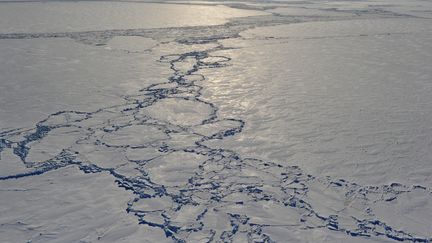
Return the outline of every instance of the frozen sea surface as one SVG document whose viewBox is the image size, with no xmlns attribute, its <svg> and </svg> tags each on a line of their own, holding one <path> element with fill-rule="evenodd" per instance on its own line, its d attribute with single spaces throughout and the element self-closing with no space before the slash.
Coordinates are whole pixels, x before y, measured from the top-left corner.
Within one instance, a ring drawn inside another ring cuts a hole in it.
<svg viewBox="0 0 432 243">
<path fill-rule="evenodd" d="M 217 6 L 195 5 L 186 5 L 147 3 L 136 2 L 94 1 L 84 1 L 80 2 L 66 1 L 58 1 L 47 3 L 38 1 L 18 3 L 14 2 L 2 3 L 0 10 L 0 32 L 4 33 L 29 32 L 43 32 L 88 31 L 112 29 L 159 28 L 168 27 L 217 25 L 226 23 L 228 18 L 235 17 L 243 17 L 253 15 L 261 15 L 266 13 L 251 10 L 247 11 L 230 8 L 221 5 Z"/>
<path fill-rule="evenodd" d="M 37 2 L 0 1 L 0 242 L 401 242 L 432 242 L 432 99 L 430 95 L 432 91 L 432 4 L 428 1 L 400 1 L 374 1 L 172 2 L 162 3 L 86 1 Z"/>
</svg>

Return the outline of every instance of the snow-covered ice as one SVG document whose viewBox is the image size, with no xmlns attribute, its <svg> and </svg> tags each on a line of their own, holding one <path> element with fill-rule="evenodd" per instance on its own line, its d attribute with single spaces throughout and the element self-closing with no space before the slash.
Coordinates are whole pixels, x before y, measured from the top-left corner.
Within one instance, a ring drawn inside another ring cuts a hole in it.
<svg viewBox="0 0 432 243">
<path fill-rule="evenodd" d="M 399 242 L 432 242 L 432 97 L 432 13 L 432 4 L 428 1 L 413 0 L 341 1 L 247 1 L 243 2 L 169 1 L 147 3 L 138 1 L 0 1 L 0 242 Z"/>
</svg>

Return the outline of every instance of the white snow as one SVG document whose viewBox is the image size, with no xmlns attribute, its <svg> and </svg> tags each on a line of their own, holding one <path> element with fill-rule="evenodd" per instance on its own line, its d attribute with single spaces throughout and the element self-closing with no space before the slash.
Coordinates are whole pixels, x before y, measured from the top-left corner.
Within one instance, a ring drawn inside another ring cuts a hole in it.
<svg viewBox="0 0 432 243">
<path fill-rule="evenodd" d="M 183 1 L 158 3 L 95 1 L 0 1 L 0 242 L 400 242 L 431 242 L 432 192 L 432 68 L 432 4 L 428 1 L 406 0 L 221 2 Z"/>
</svg>

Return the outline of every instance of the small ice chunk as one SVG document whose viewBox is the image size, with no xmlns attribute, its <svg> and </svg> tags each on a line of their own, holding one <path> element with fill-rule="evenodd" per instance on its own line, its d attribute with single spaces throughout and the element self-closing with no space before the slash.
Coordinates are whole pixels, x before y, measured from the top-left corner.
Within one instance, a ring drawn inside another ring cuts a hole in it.
<svg viewBox="0 0 432 243">
<path fill-rule="evenodd" d="M 103 135 L 102 140 L 105 144 L 113 146 L 137 146 L 147 144 L 155 141 L 162 140 L 167 138 L 167 136 L 162 130 L 155 126 L 147 125 L 131 125 Z"/>
<path fill-rule="evenodd" d="M 171 123 L 175 125 L 186 126 L 192 126 L 201 124 L 205 120 L 211 115 L 212 111 L 212 107 L 205 103 L 199 101 L 189 100 L 178 98 L 167 98 L 157 102 L 151 106 L 145 108 L 141 113 L 143 115 L 147 115 L 159 120 Z"/>
<path fill-rule="evenodd" d="M 153 160 L 144 166 L 148 172 L 152 181 L 158 184 L 168 186 L 176 186 L 186 184 L 190 178 L 194 175 L 197 168 L 204 160 L 203 156 L 192 153 L 182 152 L 175 152 L 165 156 Z"/>
</svg>

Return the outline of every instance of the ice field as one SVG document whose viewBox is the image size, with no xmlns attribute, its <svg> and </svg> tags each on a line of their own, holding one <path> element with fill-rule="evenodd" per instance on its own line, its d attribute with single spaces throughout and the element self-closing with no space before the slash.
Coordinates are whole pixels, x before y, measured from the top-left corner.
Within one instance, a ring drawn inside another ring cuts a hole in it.
<svg viewBox="0 0 432 243">
<path fill-rule="evenodd" d="M 172 1 L 149 2 L 135 1 L 0 1 L 0 242 L 432 242 L 432 2 L 423 0 L 331 1 L 308 0 L 304 1 Z"/>
</svg>

